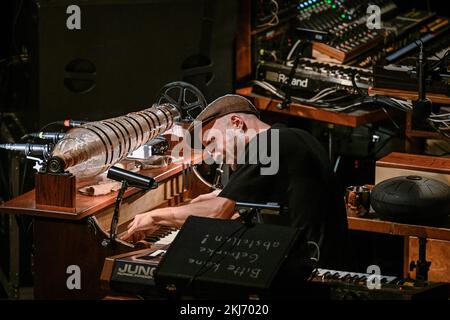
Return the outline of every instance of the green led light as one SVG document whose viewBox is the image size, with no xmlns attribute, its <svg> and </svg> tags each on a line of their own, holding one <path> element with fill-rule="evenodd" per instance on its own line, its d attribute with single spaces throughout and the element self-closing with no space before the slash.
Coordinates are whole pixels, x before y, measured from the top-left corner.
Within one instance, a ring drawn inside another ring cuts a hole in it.
<svg viewBox="0 0 450 320">
<path fill-rule="evenodd" d="M 335 9 L 336 7 L 335 3 L 334 5 L 333 3 L 332 8 Z"/>
<path fill-rule="evenodd" d="M 341 14 L 341 17 L 345 19 L 346 15 L 345 17 L 345 14 Z"/>
</svg>

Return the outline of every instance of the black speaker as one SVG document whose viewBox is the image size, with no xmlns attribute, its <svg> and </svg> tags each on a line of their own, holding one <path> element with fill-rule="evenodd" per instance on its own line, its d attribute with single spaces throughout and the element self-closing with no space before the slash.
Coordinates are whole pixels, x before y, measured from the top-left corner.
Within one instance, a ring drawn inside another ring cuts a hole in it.
<svg viewBox="0 0 450 320">
<path fill-rule="evenodd" d="M 89 1 L 71 0 L 34 0 L 32 15 L 33 44 L 31 50 L 31 59 L 33 66 L 33 100 L 40 124 L 67 118 L 87 120 L 96 120 L 120 115 L 151 106 L 160 88 L 167 83 L 178 80 L 188 81 L 202 89 L 208 101 L 232 91 L 233 75 L 233 44 L 235 29 L 236 5 L 235 1 L 187 0 L 93 0 Z M 78 30 L 75 20 L 74 4 L 79 8 Z"/>
</svg>

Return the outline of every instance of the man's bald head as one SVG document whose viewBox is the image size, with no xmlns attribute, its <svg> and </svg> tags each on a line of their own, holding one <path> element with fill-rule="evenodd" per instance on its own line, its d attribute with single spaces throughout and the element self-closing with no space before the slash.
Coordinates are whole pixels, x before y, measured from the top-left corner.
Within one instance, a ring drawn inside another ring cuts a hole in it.
<svg viewBox="0 0 450 320">
<path fill-rule="evenodd" d="M 242 148 L 255 136 L 260 132 L 269 128 L 269 125 L 261 121 L 255 114 L 249 113 L 231 113 L 220 117 L 204 125 L 201 133 L 201 140 L 205 148 L 217 162 L 223 161 L 229 163 L 233 163 L 238 156 L 238 153 L 244 150 L 239 150 L 239 146 Z"/>
</svg>

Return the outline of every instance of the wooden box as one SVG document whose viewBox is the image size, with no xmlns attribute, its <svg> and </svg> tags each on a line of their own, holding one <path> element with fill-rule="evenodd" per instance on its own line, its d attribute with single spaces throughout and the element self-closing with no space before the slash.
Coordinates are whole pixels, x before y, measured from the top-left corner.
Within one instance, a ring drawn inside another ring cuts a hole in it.
<svg viewBox="0 0 450 320">
<path fill-rule="evenodd" d="M 417 175 L 438 180 L 450 185 L 450 158 L 439 157 L 393 152 L 386 156 L 376 162 L 375 177 L 375 184 L 390 178 L 400 176 Z"/>
</svg>

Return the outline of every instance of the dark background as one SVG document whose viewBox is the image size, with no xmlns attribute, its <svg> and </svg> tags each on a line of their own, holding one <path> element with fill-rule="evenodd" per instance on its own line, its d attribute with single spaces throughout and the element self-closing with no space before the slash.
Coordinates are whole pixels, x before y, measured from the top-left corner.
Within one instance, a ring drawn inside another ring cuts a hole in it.
<svg viewBox="0 0 450 320">
<path fill-rule="evenodd" d="M 180 80 L 188 81 L 201 89 L 208 101 L 233 91 L 234 67 L 234 44 L 237 10 L 237 1 L 169 0 L 1 0 L 0 8 L 0 143 L 20 143 L 23 135 L 28 132 L 32 132 L 51 122 L 69 118 L 79 120 L 98 120 L 148 108 L 153 104 L 160 89 L 169 82 Z M 33 188 L 33 164 L 21 155 L 1 150 L 0 155 L 0 203 Z M 32 220 L 28 217 L 17 217 L 21 238 L 21 284 L 29 286 L 32 280 L 30 257 L 31 253 Z M 5 215 L 0 215 L 0 267 L 7 274 L 9 270 L 9 218 Z M 79 5 L 81 9 L 81 30 L 70 30 L 66 29 L 67 5 Z M 61 130 L 59 126 L 50 126 L 45 129 L 51 131 Z"/>
</svg>

